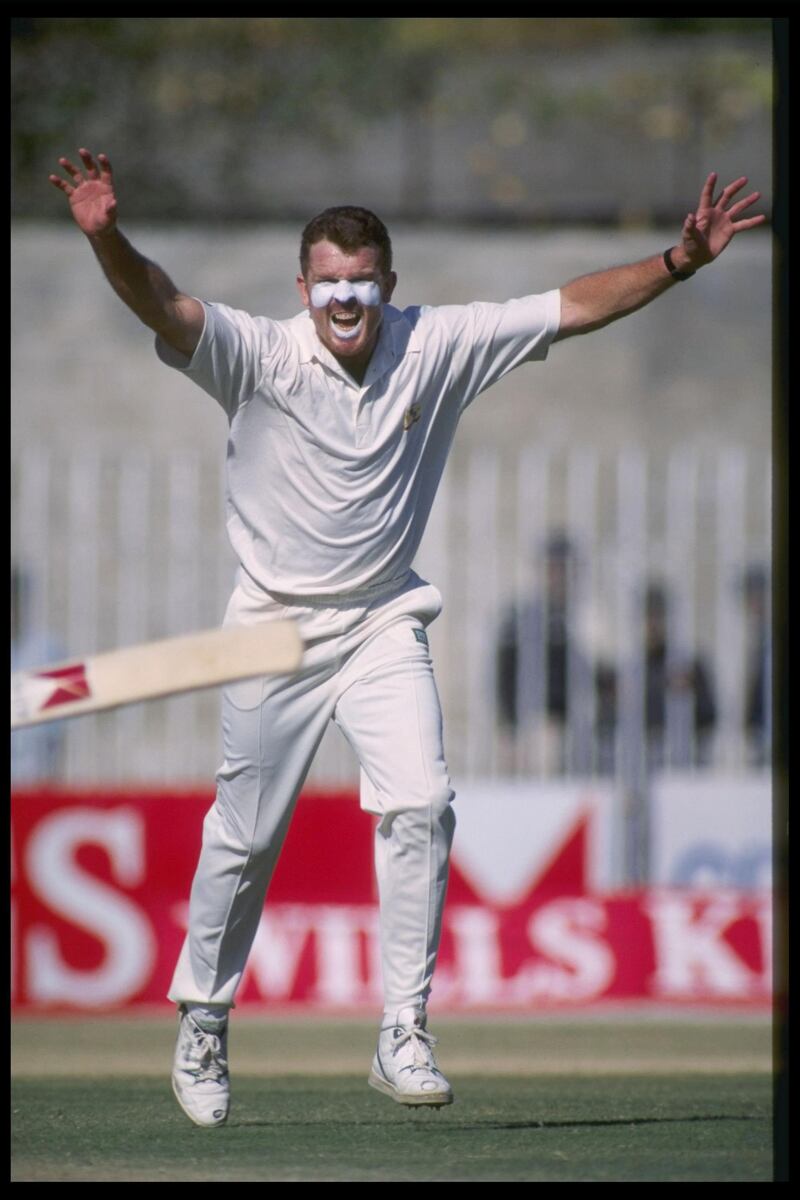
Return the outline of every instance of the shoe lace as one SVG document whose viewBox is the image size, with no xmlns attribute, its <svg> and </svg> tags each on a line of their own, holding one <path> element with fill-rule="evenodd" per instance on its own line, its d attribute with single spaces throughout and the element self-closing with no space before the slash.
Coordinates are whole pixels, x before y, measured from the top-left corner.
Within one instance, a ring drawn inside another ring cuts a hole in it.
<svg viewBox="0 0 800 1200">
<path fill-rule="evenodd" d="M 412 1069 L 430 1069 L 435 1067 L 431 1053 L 432 1047 L 436 1045 L 437 1039 L 426 1030 L 415 1026 L 405 1030 L 400 1036 L 396 1038 L 392 1046 L 392 1052 L 395 1056 L 401 1048 L 410 1043 L 413 1057 Z"/>
<path fill-rule="evenodd" d="M 218 1082 L 226 1076 L 228 1069 L 228 1063 L 224 1056 L 220 1037 L 198 1027 L 193 1031 L 192 1052 L 191 1056 L 193 1061 L 192 1073 L 198 1081 L 209 1081 Z"/>
</svg>

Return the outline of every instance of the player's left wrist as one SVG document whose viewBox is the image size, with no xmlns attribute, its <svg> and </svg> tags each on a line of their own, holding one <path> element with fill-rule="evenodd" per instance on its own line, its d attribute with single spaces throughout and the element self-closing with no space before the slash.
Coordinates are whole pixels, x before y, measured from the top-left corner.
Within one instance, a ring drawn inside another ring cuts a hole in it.
<svg viewBox="0 0 800 1200">
<path fill-rule="evenodd" d="M 697 264 L 694 264 L 682 246 L 672 246 L 663 252 L 663 259 L 665 268 L 675 281 L 684 281 L 690 279 L 699 268 Z"/>
</svg>

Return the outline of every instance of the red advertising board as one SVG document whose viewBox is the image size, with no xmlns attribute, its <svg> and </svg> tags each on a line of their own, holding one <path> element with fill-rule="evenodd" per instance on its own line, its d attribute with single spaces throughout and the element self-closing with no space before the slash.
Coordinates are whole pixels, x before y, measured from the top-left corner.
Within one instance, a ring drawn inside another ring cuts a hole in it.
<svg viewBox="0 0 800 1200">
<path fill-rule="evenodd" d="M 722 1004 L 766 1009 L 771 1001 L 771 894 L 761 891 L 662 888 L 621 891 L 592 887 L 588 865 L 594 809 L 573 803 L 559 835 L 548 854 L 510 898 L 497 899 L 460 859 L 456 836 L 440 958 L 431 1001 L 438 1011 L 490 1010 L 532 1011 L 628 1002 L 677 1005 Z M 185 931 L 191 880 L 200 846 L 202 817 L 214 798 L 209 792 L 136 791 L 18 791 L 12 800 L 12 1003 L 18 1012 L 133 1010 L 163 1003 Z M 302 796 L 269 895 L 237 1001 L 243 1007 L 354 1011 L 381 1006 L 381 988 L 376 897 L 372 865 L 373 817 L 361 811 L 354 792 L 317 792 Z"/>
</svg>

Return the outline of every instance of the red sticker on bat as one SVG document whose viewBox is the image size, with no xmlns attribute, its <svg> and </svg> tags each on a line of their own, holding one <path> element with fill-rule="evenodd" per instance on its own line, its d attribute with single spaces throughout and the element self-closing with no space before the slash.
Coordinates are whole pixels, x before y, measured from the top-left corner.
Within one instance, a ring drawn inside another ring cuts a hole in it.
<svg viewBox="0 0 800 1200">
<path fill-rule="evenodd" d="M 56 680 L 58 685 L 43 705 L 41 705 L 40 711 L 91 696 L 91 692 L 85 673 L 85 664 L 79 663 L 49 671 L 37 672 L 36 678 Z"/>
</svg>

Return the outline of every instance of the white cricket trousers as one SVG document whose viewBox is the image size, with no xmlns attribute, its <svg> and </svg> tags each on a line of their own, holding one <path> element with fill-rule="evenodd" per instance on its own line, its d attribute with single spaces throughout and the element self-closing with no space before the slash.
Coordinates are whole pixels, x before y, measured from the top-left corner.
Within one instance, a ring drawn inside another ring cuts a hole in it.
<svg viewBox="0 0 800 1200">
<path fill-rule="evenodd" d="M 306 646 L 302 669 L 294 675 L 244 681 L 226 688 L 223 697 L 224 762 L 217 774 L 217 797 L 204 822 L 202 849 L 191 892 L 189 927 L 168 995 L 174 1002 L 232 1006 L 261 916 L 265 896 L 308 768 L 331 718 L 337 723 L 356 753 L 361 769 L 360 807 L 376 815 L 375 862 L 378 884 L 385 1009 L 425 1008 L 436 960 L 454 824 L 453 795 L 443 754 L 441 710 L 424 628 L 442 609 L 439 591 L 413 574 L 399 590 L 379 598 L 293 603 L 265 594 L 241 571 L 224 621 L 227 626 L 290 616 L 298 621 Z M 330 845 L 331 866 L 335 870 L 336 846 Z"/>
</svg>

